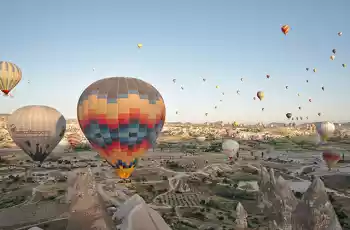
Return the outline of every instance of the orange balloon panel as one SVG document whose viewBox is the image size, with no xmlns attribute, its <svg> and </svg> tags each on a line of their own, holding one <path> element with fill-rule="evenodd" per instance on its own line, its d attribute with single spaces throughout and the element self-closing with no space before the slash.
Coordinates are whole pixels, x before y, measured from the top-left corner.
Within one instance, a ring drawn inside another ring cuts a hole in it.
<svg viewBox="0 0 350 230">
<path fill-rule="evenodd" d="M 84 134 L 96 150 L 115 168 L 120 169 L 126 169 L 133 168 L 136 164 L 135 159 L 139 157 L 154 144 L 164 124 L 165 118 L 165 106 L 164 101 L 159 92 L 151 85 L 139 79 L 122 77 L 115 77 L 100 80 L 90 85 L 82 94 L 78 103 L 77 110 L 79 123 Z"/>
</svg>

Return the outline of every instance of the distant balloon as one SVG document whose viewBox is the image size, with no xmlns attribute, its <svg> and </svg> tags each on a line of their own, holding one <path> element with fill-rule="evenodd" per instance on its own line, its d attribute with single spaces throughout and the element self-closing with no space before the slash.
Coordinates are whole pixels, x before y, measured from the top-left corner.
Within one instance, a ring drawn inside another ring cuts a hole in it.
<svg viewBox="0 0 350 230">
<path fill-rule="evenodd" d="M 313 72 L 315 72 L 316 74 L 317 70 L 316 67 L 315 69 L 314 67 Z"/>
<path fill-rule="evenodd" d="M 297 96 L 300 96 L 300 93 L 298 93 Z"/>
<path fill-rule="evenodd" d="M 286 88 L 287 89 L 288 89 L 288 85 L 284 87 Z"/>
<path fill-rule="evenodd" d="M 217 109 L 217 106 L 215 106 L 214 109 Z"/>
<path fill-rule="evenodd" d="M 239 96 L 240 94 L 240 90 L 237 90 L 236 92 Z"/>
<path fill-rule="evenodd" d="M 346 64 L 342 64 L 342 67 L 346 68 L 348 66 Z"/>
<path fill-rule="evenodd" d="M 326 142 L 328 140 L 329 136 L 333 134 L 335 130 L 335 127 L 333 123 L 329 122 L 319 122 L 315 124 L 316 128 L 316 130 L 318 134 L 319 135 L 322 142 Z"/>
<path fill-rule="evenodd" d="M 301 110 L 301 107 L 299 105 L 298 109 Z"/>
<path fill-rule="evenodd" d="M 80 143 L 81 145 L 82 139 L 82 137 L 77 133 L 72 133 L 67 135 L 67 140 L 69 144 L 72 148 L 76 148 Z"/>
<path fill-rule="evenodd" d="M 173 79 L 173 83 L 176 83 L 176 79 Z"/>
<path fill-rule="evenodd" d="M 143 44 L 139 43 L 138 45 L 137 43 L 137 46 L 140 50 L 143 46 Z"/>
<path fill-rule="evenodd" d="M 319 111 L 318 116 L 321 116 L 321 113 Z"/>
<path fill-rule="evenodd" d="M 266 78 L 269 79 L 270 77 L 269 73 L 268 75 L 267 73 Z"/>
<path fill-rule="evenodd" d="M 223 153 L 224 153 L 231 159 L 236 156 L 236 155 L 239 150 L 239 144 L 238 142 L 231 139 L 227 139 L 223 141 L 222 146 Z"/>
<path fill-rule="evenodd" d="M 204 83 L 206 80 L 205 78 L 202 79 Z"/>
<path fill-rule="evenodd" d="M 308 81 L 310 80 L 306 80 L 306 83 L 310 82 Z"/>
<path fill-rule="evenodd" d="M 243 82 L 243 78 L 239 79 Z"/>
<path fill-rule="evenodd" d="M 218 89 L 219 87 L 217 84 L 216 88 Z"/>
<path fill-rule="evenodd" d="M 287 113 L 286 116 L 289 120 L 292 116 L 292 113 Z"/>
<path fill-rule="evenodd" d="M 333 49 L 332 52 L 334 54 L 336 54 L 336 49 Z"/>
<path fill-rule="evenodd" d="M 262 108 L 262 111 L 264 111 L 264 108 Z"/>
<path fill-rule="evenodd" d="M 264 96 L 264 92 L 262 91 L 258 91 L 257 93 L 257 97 L 258 97 L 260 101 L 263 100 Z"/>
<path fill-rule="evenodd" d="M 342 36 L 342 32 L 338 32 L 338 36 Z"/>
<path fill-rule="evenodd" d="M 205 116 L 208 116 L 208 113 L 205 113 Z"/>
<path fill-rule="evenodd" d="M 55 109 L 47 106 L 42 106 L 34 105 L 32 106 L 25 106 L 18 109 L 10 115 L 8 120 L 9 132 L 13 140 L 16 144 L 19 147 L 29 156 L 35 161 L 38 161 L 42 163 L 57 145 L 64 136 L 66 129 L 66 121 L 62 114 Z"/>
<path fill-rule="evenodd" d="M 94 73 L 95 69 L 95 68 L 92 69 Z"/>
<path fill-rule="evenodd" d="M 306 71 L 309 71 L 309 68 L 306 68 Z"/>
<path fill-rule="evenodd" d="M 256 100 L 256 97 L 253 97 L 253 100 Z"/>
<path fill-rule="evenodd" d="M 332 60 L 336 59 L 335 58 L 335 55 L 331 55 L 330 58 Z"/>
<path fill-rule="evenodd" d="M 224 91 L 223 93 L 222 91 L 222 95 L 225 95 Z"/>
<path fill-rule="evenodd" d="M 331 150 L 327 150 L 322 153 L 322 157 L 326 164 L 329 170 L 331 170 L 338 162 L 341 158 L 340 154 L 337 152 Z"/>
<path fill-rule="evenodd" d="M 185 87 L 181 86 L 181 90 L 184 90 L 184 88 Z"/>
<path fill-rule="evenodd" d="M 313 99 L 309 98 L 309 102 L 312 102 L 312 100 Z"/>
<path fill-rule="evenodd" d="M 116 170 L 116 174 L 121 178 L 128 178 L 131 174 L 136 166 L 138 158 L 144 154 L 149 148 L 154 146 L 165 122 L 165 106 L 164 101 L 158 90 L 148 83 L 136 78 L 120 77 L 112 77 L 99 80 L 93 83 L 85 89 L 79 99 L 77 107 L 77 115 L 80 127 L 84 134 L 91 144 L 108 163 Z"/>
<path fill-rule="evenodd" d="M 321 88 L 324 92 L 325 89 L 323 85 Z"/>
<path fill-rule="evenodd" d="M 8 95 L 21 80 L 22 78 L 22 73 L 20 68 L 16 65 L 10 62 L 8 62 L 0 61 L 0 90 L 6 95 Z"/>
<path fill-rule="evenodd" d="M 281 31 L 285 34 L 283 35 L 287 35 L 288 34 L 290 30 L 290 26 L 288 25 L 284 25 L 281 27 Z"/>
</svg>

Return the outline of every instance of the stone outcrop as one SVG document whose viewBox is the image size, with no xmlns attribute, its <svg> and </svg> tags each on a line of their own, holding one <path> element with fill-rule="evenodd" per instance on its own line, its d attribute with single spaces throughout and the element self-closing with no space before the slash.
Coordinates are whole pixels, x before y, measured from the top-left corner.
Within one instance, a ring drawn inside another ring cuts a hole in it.
<svg viewBox="0 0 350 230">
<path fill-rule="evenodd" d="M 236 216 L 235 225 L 236 229 L 243 230 L 247 228 L 248 226 L 247 218 L 248 216 L 246 211 L 241 203 L 239 202 L 236 207 Z"/>
</svg>

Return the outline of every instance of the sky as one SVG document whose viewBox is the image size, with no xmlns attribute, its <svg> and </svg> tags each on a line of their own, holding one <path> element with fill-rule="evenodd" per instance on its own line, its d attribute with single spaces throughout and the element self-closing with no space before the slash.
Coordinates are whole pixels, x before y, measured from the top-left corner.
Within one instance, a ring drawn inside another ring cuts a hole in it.
<svg viewBox="0 0 350 230">
<path fill-rule="evenodd" d="M 137 77 L 154 85 L 163 96 L 167 110 L 167 121 L 200 122 L 221 120 L 227 122 L 287 122 L 285 115 L 288 111 L 297 116 L 308 116 L 310 120 L 348 121 L 350 74 L 350 68 L 343 68 L 342 63 L 350 64 L 350 15 L 348 11 L 350 4 L 349 0 L 327 1 L 273 0 L 257 1 L 207 0 L 197 1 L 179 0 L 173 1 L 151 0 L 131 0 L 127 1 L 111 0 L 90 1 L 74 0 L 49 1 L 39 0 L 26 1 L 13 0 L 2 2 L 0 18 L 2 22 L 0 60 L 13 62 L 22 69 L 23 79 L 13 92 L 14 98 L 0 97 L 0 113 L 10 113 L 22 106 L 29 105 L 46 105 L 56 108 L 67 118 L 76 118 L 77 101 L 85 88 L 95 81 L 110 76 L 120 76 Z M 286 37 L 280 29 L 283 24 L 290 24 L 291 30 Z M 264 101 L 253 100 L 259 90 L 265 91 Z M 337 51 L 335 61 L 330 60 L 334 47 Z M 344 32 L 341 38 L 336 34 L 340 31 Z M 138 43 L 144 44 L 142 49 L 137 48 Z M 313 68 L 317 69 L 316 73 L 311 72 Z M 240 89 L 240 96 L 235 92 Z M 323 115 L 318 118 L 318 111 Z M 326 91 L 320 90 L 323 85 Z M 266 74 L 272 76 L 268 80 Z"/>
</svg>

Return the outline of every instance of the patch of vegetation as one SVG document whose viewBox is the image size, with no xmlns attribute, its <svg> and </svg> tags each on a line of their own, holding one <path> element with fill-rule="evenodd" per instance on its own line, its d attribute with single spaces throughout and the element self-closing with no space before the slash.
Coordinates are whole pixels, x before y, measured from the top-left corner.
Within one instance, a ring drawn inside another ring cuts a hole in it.
<svg viewBox="0 0 350 230">
<path fill-rule="evenodd" d="M 212 190 L 213 191 L 215 195 L 229 199 L 242 200 L 255 200 L 256 198 L 256 197 L 255 193 L 247 192 L 230 187 L 219 185 L 215 185 Z"/>
<path fill-rule="evenodd" d="M 25 200 L 25 196 L 16 196 L 14 197 L 4 198 L 0 200 L 0 209 L 4 209 L 7 208 L 23 203 Z"/>
</svg>

